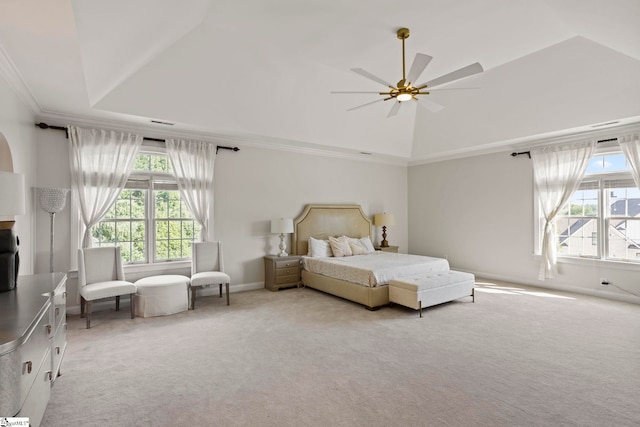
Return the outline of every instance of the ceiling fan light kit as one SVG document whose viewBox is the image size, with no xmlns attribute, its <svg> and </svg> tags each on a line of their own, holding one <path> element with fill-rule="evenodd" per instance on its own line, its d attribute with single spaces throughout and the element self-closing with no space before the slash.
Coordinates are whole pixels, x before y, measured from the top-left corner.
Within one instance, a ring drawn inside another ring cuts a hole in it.
<svg viewBox="0 0 640 427">
<path fill-rule="evenodd" d="M 420 76 L 432 59 L 432 57 L 428 55 L 417 53 L 412 64 L 408 74 L 406 73 L 405 60 L 405 41 L 410 35 L 410 30 L 407 28 L 401 28 L 397 30 L 397 38 L 402 41 L 402 78 L 395 86 L 361 68 L 353 68 L 352 71 L 378 83 L 386 86 L 391 90 L 384 92 L 361 92 L 346 91 L 331 92 L 341 94 L 368 93 L 376 93 L 385 97 L 347 110 L 352 111 L 372 104 L 381 101 L 396 100 L 387 117 L 391 117 L 396 115 L 402 103 L 412 100 L 419 101 L 419 95 L 429 95 L 428 87 L 430 88 L 457 80 L 482 72 L 483 68 L 479 63 L 475 63 L 421 84 L 413 84 Z M 422 102 L 427 108 L 433 112 L 439 111 L 445 107 L 430 100 L 421 97 Z"/>
</svg>

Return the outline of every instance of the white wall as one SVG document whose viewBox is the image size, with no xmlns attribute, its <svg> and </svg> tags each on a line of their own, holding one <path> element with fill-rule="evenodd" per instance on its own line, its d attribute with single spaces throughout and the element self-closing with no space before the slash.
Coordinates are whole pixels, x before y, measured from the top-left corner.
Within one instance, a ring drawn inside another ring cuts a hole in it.
<svg viewBox="0 0 640 427">
<path fill-rule="evenodd" d="M 640 267 L 613 267 L 610 263 L 583 260 L 559 265 L 559 278 L 543 281 L 538 280 L 539 257 L 534 256 L 533 180 L 532 163 L 526 156 L 512 157 L 507 152 L 409 167 L 408 175 L 409 225 L 409 249 L 410 253 L 447 257 L 453 268 L 471 272 L 481 277 L 567 290 L 631 301 L 640 302 Z M 600 278 L 608 278 L 612 285 L 600 285 Z"/>
<path fill-rule="evenodd" d="M 32 213 L 34 209 L 31 196 L 31 189 L 34 184 L 36 175 L 35 160 L 35 135 L 36 131 L 33 114 L 18 97 L 1 74 L 0 77 L 0 131 L 8 143 L 12 155 L 14 172 L 25 174 L 25 214 L 15 216 L 15 232 L 20 241 L 19 250 L 20 260 L 19 275 L 33 274 L 34 258 L 33 254 L 35 225 L 32 221 Z"/>
<path fill-rule="evenodd" d="M 322 157 L 264 149 L 246 148 L 237 153 L 221 152 L 216 163 L 215 216 L 215 238 L 224 242 L 226 267 L 233 280 L 242 283 L 249 283 L 264 280 L 263 255 L 278 253 L 279 237 L 270 234 L 270 219 L 282 217 L 295 218 L 308 203 L 359 203 L 368 216 L 385 211 L 395 213 L 397 225 L 387 229 L 389 244 L 400 245 L 400 251 L 407 252 L 407 171 L 405 167 L 327 157 Z M 381 230 L 374 226 L 375 238 L 380 241 Z"/>
<path fill-rule="evenodd" d="M 341 158 L 317 156 L 262 148 L 242 147 L 239 152 L 220 150 L 215 167 L 214 238 L 223 242 L 224 248 L 225 269 L 232 279 L 231 286 L 247 285 L 260 286 L 264 283 L 264 255 L 278 253 L 279 237 L 270 234 L 270 219 L 282 217 L 295 218 L 308 203 L 359 203 L 368 216 L 385 211 L 395 213 L 397 225 L 387 229 L 389 244 L 398 245 L 403 253 L 408 249 L 407 224 L 407 167 Z M 37 160 L 39 185 L 68 187 L 70 181 L 67 142 L 64 131 L 38 130 L 38 147 Z M 56 216 L 55 271 L 68 271 L 71 265 L 70 244 L 70 204 Z M 49 216 L 41 210 L 36 213 L 38 226 L 37 243 L 37 267 L 41 273 L 49 270 Z M 68 306 L 77 306 L 77 285 L 72 274 L 68 283 Z M 127 273 L 127 279 L 134 280 L 142 276 L 162 273 L 157 271 L 139 272 Z M 380 240 L 381 229 L 374 227 L 375 241 Z M 170 271 L 177 274 L 190 274 L 182 265 L 181 270 Z"/>
</svg>

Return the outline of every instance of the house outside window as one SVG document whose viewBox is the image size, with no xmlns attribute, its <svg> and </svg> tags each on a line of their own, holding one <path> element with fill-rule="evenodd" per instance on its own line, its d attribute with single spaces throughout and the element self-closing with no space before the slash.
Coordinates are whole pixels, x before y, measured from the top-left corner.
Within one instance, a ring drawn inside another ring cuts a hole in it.
<svg viewBox="0 0 640 427">
<path fill-rule="evenodd" d="M 191 243 L 199 240 L 201 226 L 192 216 L 181 198 L 167 154 L 141 152 L 136 159 L 133 170 L 124 189 L 101 221 L 91 229 L 94 247 L 107 246 L 120 246 L 123 260 L 125 264 L 153 263 L 191 259 Z"/>
<path fill-rule="evenodd" d="M 630 173 L 631 169 L 622 152 L 610 152 L 605 154 L 599 153 L 592 158 L 581 184 L 558 214 L 556 221 L 556 242 L 559 256 L 589 258 L 615 261 L 640 263 L 640 193 Z"/>
</svg>

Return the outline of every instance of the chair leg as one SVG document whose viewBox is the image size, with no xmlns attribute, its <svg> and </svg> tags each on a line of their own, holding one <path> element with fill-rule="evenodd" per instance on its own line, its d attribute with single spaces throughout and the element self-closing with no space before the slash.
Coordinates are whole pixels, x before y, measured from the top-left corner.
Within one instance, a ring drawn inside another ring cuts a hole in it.
<svg viewBox="0 0 640 427">
<path fill-rule="evenodd" d="M 195 309 L 196 291 L 196 287 L 193 287 L 192 285 L 191 290 L 191 310 L 193 310 Z"/>
<path fill-rule="evenodd" d="M 135 317 L 135 293 L 131 293 L 130 296 L 130 301 L 131 315 L 131 319 L 134 319 Z"/>
<path fill-rule="evenodd" d="M 116 296 L 116 311 L 119 311 L 120 307 L 120 296 Z"/>
<path fill-rule="evenodd" d="M 230 305 L 229 296 L 229 283 L 227 283 L 225 284 L 226 290 L 226 295 L 227 301 L 227 305 Z"/>
<path fill-rule="evenodd" d="M 219 297 L 222 298 L 222 288 L 223 284 L 221 282 L 219 285 Z"/>
<path fill-rule="evenodd" d="M 90 320 L 92 308 L 92 301 L 86 301 L 86 328 L 89 329 L 90 329 L 90 324 L 91 320 Z"/>
<path fill-rule="evenodd" d="M 85 310 L 86 300 L 83 298 L 85 297 L 81 297 L 81 316 L 79 317 L 84 318 L 85 316 Z"/>
</svg>

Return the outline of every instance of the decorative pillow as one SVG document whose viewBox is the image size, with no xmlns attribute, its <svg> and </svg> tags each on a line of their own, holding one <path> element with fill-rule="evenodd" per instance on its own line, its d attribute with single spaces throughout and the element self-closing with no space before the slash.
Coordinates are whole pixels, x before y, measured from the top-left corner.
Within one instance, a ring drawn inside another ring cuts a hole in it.
<svg viewBox="0 0 640 427">
<path fill-rule="evenodd" d="M 369 236 L 368 236 L 360 238 L 360 241 L 366 249 L 368 253 L 374 253 L 375 251 L 375 249 L 373 245 Z"/>
<path fill-rule="evenodd" d="M 353 255 L 365 255 L 369 253 L 369 252 L 365 246 L 361 241 L 360 239 L 356 238 L 347 238 L 350 247 L 352 251 Z"/>
<path fill-rule="evenodd" d="M 316 239 L 312 237 L 309 237 L 308 242 L 308 256 L 313 257 L 329 257 L 333 256 L 332 250 L 328 240 L 324 240 Z"/>
<path fill-rule="evenodd" d="M 346 236 L 342 236 L 337 238 L 333 237 L 329 237 L 329 243 L 334 256 L 337 257 L 352 256 L 353 254 L 347 238 Z"/>
</svg>

